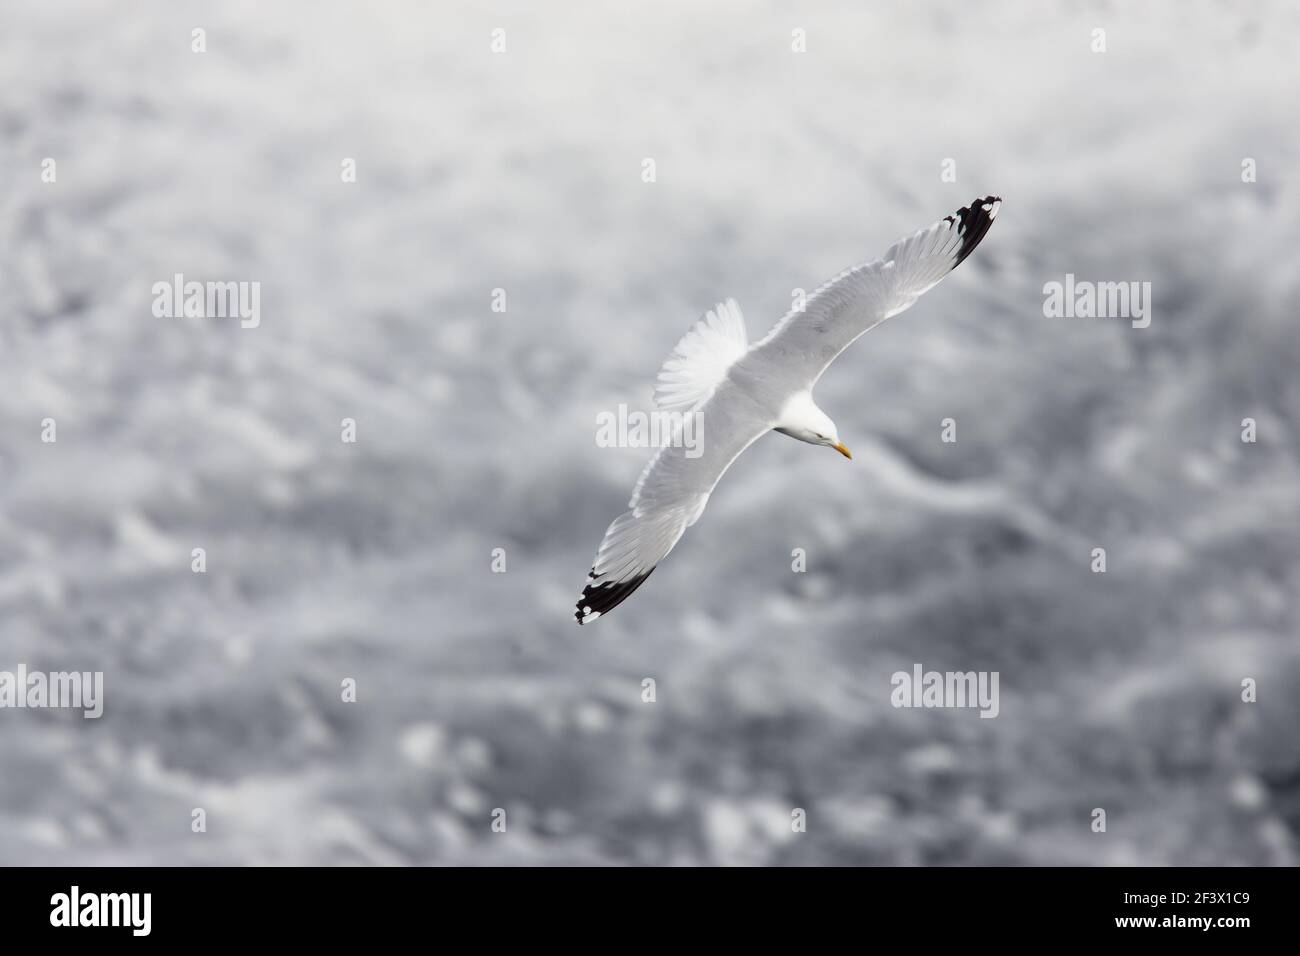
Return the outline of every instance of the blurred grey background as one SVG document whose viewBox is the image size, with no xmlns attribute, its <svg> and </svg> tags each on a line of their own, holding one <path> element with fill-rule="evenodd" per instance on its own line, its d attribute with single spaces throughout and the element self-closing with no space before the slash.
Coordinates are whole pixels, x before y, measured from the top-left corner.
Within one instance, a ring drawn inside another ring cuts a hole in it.
<svg viewBox="0 0 1300 956">
<path fill-rule="evenodd" d="M 1300 583 L 1300 336 L 1297 332 L 1298 9 L 1283 3 L 676 3 L 55 3 L 6 8 L 0 45 L 0 669 L 104 670 L 107 708 L 98 722 L 63 711 L 0 710 L 0 863 L 485 864 L 1295 864 L 1300 823 L 1300 655 L 1295 594 Z M 580 630 L 571 611 L 603 529 L 622 509 L 648 452 L 595 446 L 595 415 L 623 403 L 646 410 L 660 361 L 704 309 L 733 294 L 757 339 L 804 289 L 987 192 L 1006 202 L 979 252 L 915 307 L 846 351 L 817 391 L 858 461 L 772 435 L 727 473 L 703 518 L 643 589 L 605 620 Z M 1001 714 L 891 708 L 889 676 L 918 661 L 928 669 L 1000 671 Z M 153 317 L 151 286 L 179 272 L 191 279 L 262 282 L 262 323 Z M 1044 318 L 1042 286 L 1065 276 L 1153 283 L 1153 322 Z M 1107 548 L 1108 573 L 1089 572 L 1091 548 Z M 958 419 L 957 444 L 939 442 L 942 418 Z M 191 548 L 207 549 L 208 573 L 190 573 Z M 1259 703 L 1240 702 L 1242 678 L 1258 680 Z M 1240 442 L 1242 418 L 1258 420 L 1259 442 Z M 1108 810 L 1107 833 L 1090 832 L 1092 808 Z M 358 443 L 340 442 L 342 418 L 357 420 Z M 57 444 L 39 441 L 43 418 L 57 420 Z M 790 832 L 793 807 L 807 810 L 807 833 Z M 794 547 L 807 550 L 808 573 L 791 573 Z M 356 158 L 357 183 L 340 182 L 343 158 Z M 190 832 L 194 807 L 207 810 L 207 833 Z"/>
</svg>

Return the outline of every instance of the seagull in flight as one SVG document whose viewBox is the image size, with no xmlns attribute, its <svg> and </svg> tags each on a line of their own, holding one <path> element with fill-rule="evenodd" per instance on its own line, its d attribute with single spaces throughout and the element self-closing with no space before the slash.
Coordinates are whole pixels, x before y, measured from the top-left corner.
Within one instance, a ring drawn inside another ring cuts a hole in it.
<svg viewBox="0 0 1300 956">
<path fill-rule="evenodd" d="M 659 372 L 654 398 L 659 408 L 694 415 L 702 442 L 693 458 L 678 440 L 661 446 L 638 479 L 627 510 L 609 525 L 577 604 L 577 623 L 590 623 L 617 606 L 641 585 L 703 511 L 713 489 L 735 458 L 771 429 L 807 443 L 830 447 L 851 460 L 851 452 L 840 440 L 835 424 L 813 401 L 812 389 L 831 362 L 860 335 L 909 307 L 967 257 L 985 236 L 1000 208 L 1001 197 L 986 196 L 891 246 L 882 257 L 846 270 L 819 287 L 800 309 L 789 311 L 763 339 L 750 346 L 739 306 L 730 298 L 705 314 L 677 345 Z"/>
</svg>

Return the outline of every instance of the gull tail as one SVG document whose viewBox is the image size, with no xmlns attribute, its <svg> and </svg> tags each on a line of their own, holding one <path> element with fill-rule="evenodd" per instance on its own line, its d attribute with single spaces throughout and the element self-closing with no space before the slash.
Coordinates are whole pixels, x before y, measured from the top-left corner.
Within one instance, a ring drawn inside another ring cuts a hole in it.
<svg viewBox="0 0 1300 956">
<path fill-rule="evenodd" d="M 703 402 L 726 374 L 731 365 L 748 351 L 747 335 L 741 310 L 734 299 L 729 298 L 706 313 L 680 340 L 664 364 L 658 376 L 654 397 L 656 405 L 665 410 L 679 409 L 685 411 Z"/>
</svg>

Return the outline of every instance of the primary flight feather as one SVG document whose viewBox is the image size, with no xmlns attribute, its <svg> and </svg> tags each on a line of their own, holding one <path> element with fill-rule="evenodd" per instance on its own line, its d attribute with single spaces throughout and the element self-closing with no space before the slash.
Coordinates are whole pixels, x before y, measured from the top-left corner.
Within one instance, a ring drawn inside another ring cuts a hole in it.
<svg viewBox="0 0 1300 956">
<path fill-rule="evenodd" d="M 890 247 L 882 257 L 844 271 L 814 291 L 801 310 L 791 310 L 761 341 L 749 346 L 740 307 L 730 299 L 711 310 L 681 339 L 659 373 L 654 399 L 661 408 L 698 415 L 703 451 L 693 458 L 679 441 L 667 444 L 658 451 L 641 474 L 626 511 L 608 527 L 577 605 L 576 621 L 582 625 L 613 609 L 638 588 L 702 513 L 712 489 L 736 457 L 766 432 L 775 430 L 805 442 L 828 446 L 851 458 L 830 418 L 815 405 L 810 392 L 828 365 L 861 334 L 906 309 L 964 260 L 983 238 L 1000 209 L 1001 197 L 987 196 Z"/>
</svg>

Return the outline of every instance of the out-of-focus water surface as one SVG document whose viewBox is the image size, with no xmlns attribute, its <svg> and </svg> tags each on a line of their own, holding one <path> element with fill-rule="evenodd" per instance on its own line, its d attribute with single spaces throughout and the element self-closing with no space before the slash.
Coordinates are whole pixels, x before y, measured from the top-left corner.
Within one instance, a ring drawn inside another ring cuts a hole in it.
<svg viewBox="0 0 1300 956">
<path fill-rule="evenodd" d="M 1300 377 L 1297 9 L 1287 4 L 660 4 L 176 3 L 144 8 L 87 2 L 13 7 L 0 35 L 0 669 L 103 670 L 106 715 L 0 709 L 0 863 L 1295 864 L 1300 826 L 1300 613 Z M 987 192 L 1006 202 L 979 252 L 911 311 L 868 335 L 836 363 L 817 391 L 857 461 L 771 435 L 748 450 L 719 486 L 704 517 L 639 593 L 594 627 L 575 627 L 571 609 L 605 525 L 622 509 L 647 452 L 596 447 L 595 416 L 622 403 L 646 410 L 658 364 L 703 309 L 734 294 L 757 339 L 803 289 Z M 1000 714 L 892 708 L 890 674 L 924 667 L 1000 672 Z M 261 324 L 153 317 L 151 285 L 173 277 L 261 282 Z M 1064 278 L 1153 283 L 1153 322 L 1044 318 L 1042 286 Z M 358 442 L 340 442 L 341 419 L 356 419 Z M 1107 573 L 1089 571 L 1094 547 L 1107 549 Z M 1258 421 L 1258 443 L 1239 440 L 1245 417 Z M 1258 703 L 1240 701 L 1245 677 L 1258 680 Z M 194 547 L 206 549 L 208 573 L 190 572 Z M 357 183 L 340 182 L 343 158 L 356 158 Z M 57 444 L 40 441 L 42 419 L 57 421 Z M 957 443 L 939 441 L 945 417 L 957 420 Z M 806 549 L 807 573 L 791 573 L 792 549 Z"/>
</svg>

